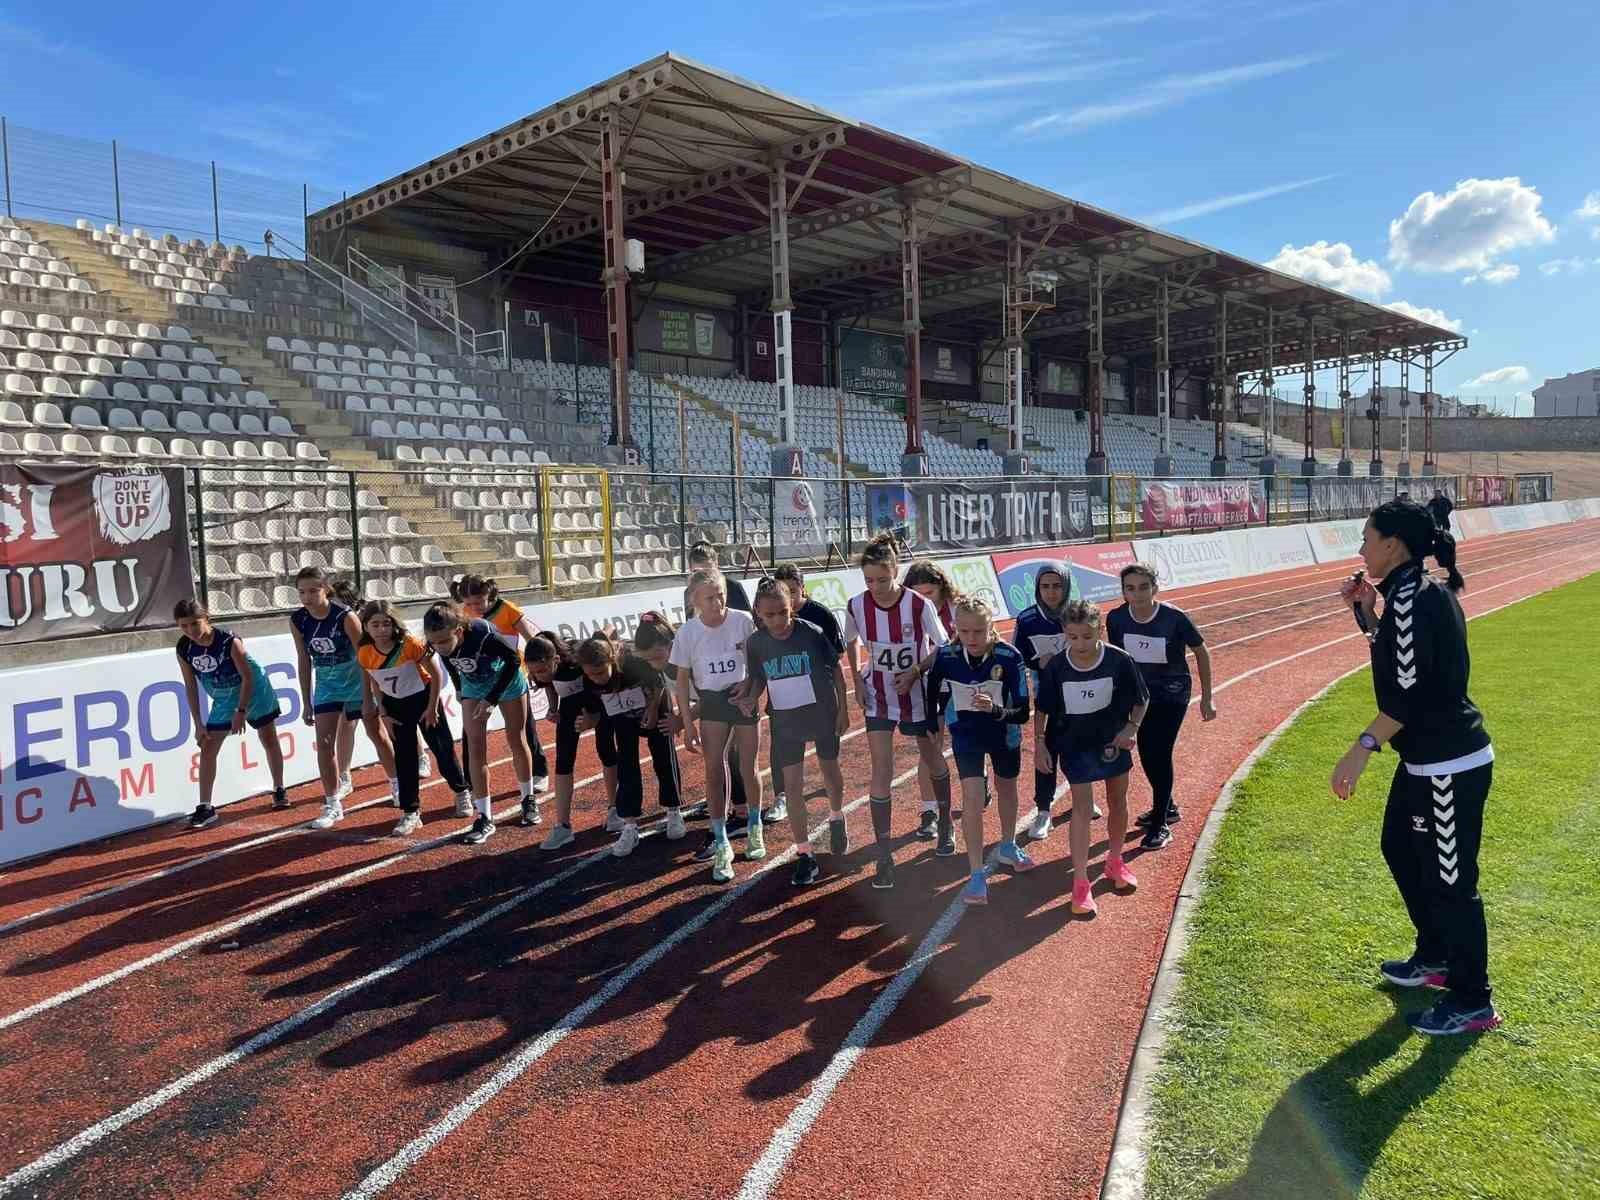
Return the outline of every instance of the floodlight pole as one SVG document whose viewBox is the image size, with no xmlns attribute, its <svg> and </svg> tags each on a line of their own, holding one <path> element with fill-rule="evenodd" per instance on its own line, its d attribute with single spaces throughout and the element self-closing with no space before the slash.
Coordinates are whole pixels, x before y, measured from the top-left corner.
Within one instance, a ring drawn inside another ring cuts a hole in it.
<svg viewBox="0 0 1600 1200">
<path fill-rule="evenodd" d="M 1008 240 L 1003 311 L 1006 340 L 1006 382 L 1008 445 L 1003 469 L 1008 476 L 1028 474 L 1029 464 L 1023 445 L 1023 409 L 1024 313 L 1020 300 L 1024 274 L 1022 237 L 1013 231 Z"/>
<path fill-rule="evenodd" d="M 1103 339 L 1103 301 L 1104 273 L 1103 260 L 1097 255 L 1092 261 L 1089 296 L 1087 405 L 1089 425 L 1089 450 L 1085 462 L 1085 473 L 1091 476 L 1105 476 L 1109 474 L 1109 460 L 1105 449 L 1103 371 L 1105 357 Z"/>
<path fill-rule="evenodd" d="M 1262 401 L 1262 425 L 1264 437 L 1263 456 L 1259 464 L 1260 475 L 1268 477 L 1275 476 L 1277 472 L 1275 449 L 1274 369 L 1275 365 L 1275 310 L 1269 306 L 1267 310 L 1266 340 L 1264 346 L 1264 369 L 1260 377 L 1263 396 Z"/>
<path fill-rule="evenodd" d="M 773 164 L 769 177 L 769 209 L 774 337 L 775 368 L 781 441 L 786 445 L 797 445 L 792 353 L 792 311 L 794 306 L 790 293 L 790 276 L 786 163 L 780 159 Z"/>
<path fill-rule="evenodd" d="M 601 192 L 604 251 L 604 274 L 608 323 L 608 342 L 611 370 L 612 443 L 620 448 L 626 460 L 636 456 L 631 430 L 631 416 L 629 398 L 629 338 L 628 275 L 625 258 L 623 175 L 618 157 L 617 123 L 615 110 L 607 109 L 599 113 L 601 163 Z"/>
<path fill-rule="evenodd" d="M 1371 405 L 1369 410 L 1372 444 L 1372 457 L 1369 464 L 1369 477 L 1381 477 L 1384 473 L 1381 443 L 1383 400 L 1381 389 L 1381 366 L 1382 362 L 1381 339 L 1375 335 L 1371 353 Z"/>
<path fill-rule="evenodd" d="M 1230 397 L 1229 377 L 1227 367 L 1227 296 L 1225 292 L 1217 296 L 1215 339 L 1215 358 L 1212 381 L 1212 403 L 1214 427 L 1214 455 L 1211 465 L 1211 476 L 1220 477 L 1228 475 L 1226 423 Z"/>
<path fill-rule="evenodd" d="M 920 319 L 919 222 L 915 201 L 910 200 L 902 205 L 901 246 L 906 399 L 906 443 L 902 461 L 902 473 L 913 478 L 929 474 L 927 457 L 922 442 L 920 411 L 921 368 L 920 359 L 920 339 L 922 324 Z"/>
<path fill-rule="evenodd" d="M 1316 340 L 1315 317 L 1308 315 L 1306 326 L 1306 350 L 1302 391 L 1304 403 L 1304 454 L 1301 466 L 1301 474 L 1308 477 L 1317 475 L 1317 466 L 1315 455 L 1315 382 Z"/>
<path fill-rule="evenodd" d="M 1423 421 L 1423 452 L 1422 475 L 1426 477 L 1434 476 L 1437 470 L 1433 451 L 1434 396 L 1433 391 L 1434 348 L 1430 345 L 1425 352 L 1423 361 L 1424 379 L 1424 389 L 1422 397 Z"/>
<path fill-rule="evenodd" d="M 1410 434 L 1409 411 L 1410 404 L 1409 383 L 1409 371 L 1411 363 L 1409 346 L 1402 346 L 1399 360 L 1400 378 L 1400 403 L 1402 415 L 1402 433 L 1401 456 L 1397 469 L 1398 476 L 1402 478 L 1410 478 L 1412 473 L 1410 450 Z"/>
<path fill-rule="evenodd" d="M 1170 301 L 1167 277 L 1163 274 L 1159 284 L 1156 320 L 1155 373 L 1156 402 L 1158 422 L 1158 452 L 1153 464 L 1154 474 L 1159 477 L 1170 477 L 1173 471 L 1171 452 L 1171 396 L 1169 323 Z"/>
<path fill-rule="evenodd" d="M 1350 385 L 1350 340 L 1348 330 L 1341 329 L 1339 336 L 1340 349 L 1337 371 L 1341 421 L 1340 458 L 1337 468 L 1338 476 L 1353 477 L 1353 462 L 1351 458 L 1351 423 L 1353 416 L 1352 396 Z"/>
</svg>

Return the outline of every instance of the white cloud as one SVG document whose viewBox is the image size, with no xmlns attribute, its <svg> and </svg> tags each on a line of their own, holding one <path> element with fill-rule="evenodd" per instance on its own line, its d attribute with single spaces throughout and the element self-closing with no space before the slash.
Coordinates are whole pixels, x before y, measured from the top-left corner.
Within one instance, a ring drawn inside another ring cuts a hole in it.
<svg viewBox="0 0 1600 1200">
<path fill-rule="evenodd" d="M 1253 63 L 1196 74 L 1167 76 L 1134 93 L 1107 101 L 1047 113 L 1015 126 L 1014 132 L 1024 135 L 1064 135 L 1179 105 L 1191 99 L 1242 84 L 1300 69 L 1319 61 L 1316 56 L 1301 56 Z"/>
<path fill-rule="evenodd" d="M 1528 382 L 1531 377 L 1528 368 L 1522 365 L 1512 365 L 1484 372 L 1461 385 L 1464 388 L 1474 388 L 1523 384 Z"/>
<path fill-rule="evenodd" d="M 1140 223 L 1150 225 L 1166 225 L 1251 203 L 1325 182 L 1336 177 L 1332 174 L 1270 186 L 1246 192 L 1235 193 L 1165 210 L 1138 218 Z"/>
<path fill-rule="evenodd" d="M 1138 60 L 1130 59 L 1107 59 L 1043 71 L 1016 73 L 891 86 L 867 91 L 856 98 L 858 103 L 869 105 L 875 102 L 892 102 L 931 99 L 963 94 L 980 94 L 1065 83 L 1091 77 Z"/>
<path fill-rule="evenodd" d="M 1376 261 L 1360 259 L 1347 242 L 1332 243 L 1320 240 L 1302 247 L 1286 245 L 1266 265 L 1273 269 L 1354 295 L 1379 298 L 1393 286 L 1390 276 Z"/>
<path fill-rule="evenodd" d="M 976 7 L 978 0 L 887 0 L 883 3 L 854 5 L 832 5 L 811 10 L 808 15 L 811 20 L 856 20 L 957 11 Z"/>
<path fill-rule="evenodd" d="M 1580 257 L 1571 257 L 1552 260 L 1539 264 L 1538 270 L 1545 276 L 1556 276 L 1564 273 L 1571 274 L 1583 273 L 1591 264 L 1591 260 L 1587 260 Z M 1592 264 L 1600 267 L 1600 259 L 1594 259 Z"/>
<path fill-rule="evenodd" d="M 1595 191 L 1587 194 L 1582 205 L 1574 212 L 1580 220 L 1596 222 L 1590 229 L 1591 236 L 1600 241 L 1600 191 Z"/>
<path fill-rule="evenodd" d="M 1389 223 L 1389 259 L 1397 265 L 1432 272 L 1463 270 L 1482 272 L 1494 266 L 1497 258 L 1515 248 L 1552 241 L 1556 230 L 1540 211 L 1542 196 L 1515 176 L 1499 179 L 1465 179 L 1443 196 L 1427 190 L 1415 198 L 1402 216 Z"/>
<path fill-rule="evenodd" d="M 1520 274 L 1520 268 L 1517 264 L 1502 263 L 1463 277 L 1462 284 L 1469 284 L 1480 281 L 1495 285 L 1506 283 L 1516 279 Z"/>
<path fill-rule="evenodd" d="M 1386 308 L 1413 319 L 1458 333 L 1460 332 L 1463 324 L 1462 320 L 1448 317 L 1443 311 L 1435 308 L 1416 306 L 1402 300 L 1385 304 Z"/>
</svg>

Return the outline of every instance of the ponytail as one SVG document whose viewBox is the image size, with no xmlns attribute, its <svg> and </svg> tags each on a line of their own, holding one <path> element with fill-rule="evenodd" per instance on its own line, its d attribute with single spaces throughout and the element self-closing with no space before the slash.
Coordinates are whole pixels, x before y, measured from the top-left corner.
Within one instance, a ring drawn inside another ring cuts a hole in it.
<svg viewBox="0 0 1600 1200">
<path fill-rule="evenodd" d="M 1453 535 L 1447 530 L 1438 528 L 1427 510 L 1410 499 L 1395 498 L 1372 510 L 1370 521 L 1380 535 L 1400 539 L 1413 559 L 1419 562 L 1431 554 L 1447 573 L 1447 585 L 1453 593 L 1464 589 L 1465 581 L 1456 567 L 1456 544 Z"/>
<path fill-rule="evenodd" d="M 1432 542 L 1431 553 L 1440 567 L 1447 571 L 1447 586 L 1454 594 L 1464 590 L 1465 580 L 1457 568 L 1457 549 L 1454 537 L 1448 530 L 1440 529 L 1435 534 Z"/>
</svg>

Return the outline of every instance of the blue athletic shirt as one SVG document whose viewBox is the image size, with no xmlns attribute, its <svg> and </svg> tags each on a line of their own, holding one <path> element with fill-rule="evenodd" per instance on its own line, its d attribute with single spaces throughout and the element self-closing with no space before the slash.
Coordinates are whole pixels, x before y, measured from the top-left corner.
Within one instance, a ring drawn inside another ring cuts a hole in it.
<svg viewBox="0 0 1600 1200">
<path fill-rule="evenodd" d="M 1164 603 L 1158 603 L 1155 612 L 1147 622 L 1140 622 L 1133 617 L 1130 607 L 1125 604 L 1111 611 L 1106 618 L 1107 639 L 1111 644 L 1126 651 L 1140 670 L 1153 701 L 1169 703 L 1188 703 L 1190 678 L 1187 656 L 1189 649 L 1202 645 L 1204 639 L 1189 617 L 1182 611 Z"/>
<path fill-rule="evenodd" d="M 209 697 L 213 699 L 237 693 L 242 687 L 242 679 L 231 653 L 236 634 L 220 626 L 212 626 L 211 644 L 203 646 L 186 636 L 180 636 L 176 649 L 180 659 L 186 662 Z M 247 663 L 255 661 L 247 657 Z"/>
<path fill-rule="evenodd" d="M 1046 742 L 1051 752 L 1058 755 L 1070 751 L 1099 750 L 1110 744 L 1135 707 L 1148 702 L 1148 692 L 1140 671 L 1125 652 L 1102 641 L 1101 652 L 1095 663 L 1085 669 L 1074 666 L 1066 652 L 1054 657 L 1041 673 L 1038 708 L 1047 715 Z"/>
<path fill-rule="evenodd" d="M 974 660 L 958 641 L 941 646 L 926 676 L 930 702 L 938 707 L 949 706 L 952 748 L 955 753 L 976 753 L 1015 749 L 1021 745 L 1022 727 L 1028 722 L 1030 714 L 1023 655 L 1017 648 L 1005 641 L 996 641 L 985 656 Z M 969 710 L 970 698 L 980 686 L 998 703 L 995 711 L 987 713 Z"/>
<path fill-rule="evenodd" d="M 318 696 L 361 697 L 361 670 L 356 657 L 356 648 L 345 630 L 345 619 L 350 612 L 349 608 L 331 601 L 328 614 L 320 619 L 313 617 L 304 606 L 290 615 L 291 626 L 300 636 L 312 664 Z"/>
<path fill-rule="evenodd" d="M 483 619 L 472 619 L 463 633 L 460 645 L 444 659 L 462 698 L 483 700 L 496 705 L 509 693 L 512 698 L 527 691 L 525 682 L 518 688 L 517 681 L 522 675 L 522 657 L 507 645 L 493 625 Z"/>
</svg>

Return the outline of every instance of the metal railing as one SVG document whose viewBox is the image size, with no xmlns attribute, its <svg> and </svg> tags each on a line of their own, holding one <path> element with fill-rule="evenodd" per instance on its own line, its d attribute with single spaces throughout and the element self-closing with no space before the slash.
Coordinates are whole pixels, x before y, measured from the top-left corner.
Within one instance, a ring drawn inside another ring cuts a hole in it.
<svg viewBox="0 0 1600 1200">
<path fill-rule="evenodd" d="M 298 265 L 312 278 L 327 288 L 338 293 L 343 304 L 363 320 L 412 350 L 419 349 L 420 333 L 416 319 L 377 292 L 349 277 L 335 267 L 307 251 L 293 240 L 268 229 L 265 235 L 268 257 L 280 257 L 273 252 L 286 245 L 299 255 L 280 255 L 284 260 Z"/>
<path fill-rule="evenodd" d="M 445 311 L 428 295 L 388 268 L 377 262 L 352 245 L 347 248 L 346 259 L 351 279 L 366 279 L 368 287 L 396 298 L 398 307 L 411 315 L 415 325 L 432 324 L 453 340 L 455 353 L 498 357 L 504 366 L 509 366 L 507 333 L 503 328 L 480 332 L 452 309 Z"/>
</svg>

